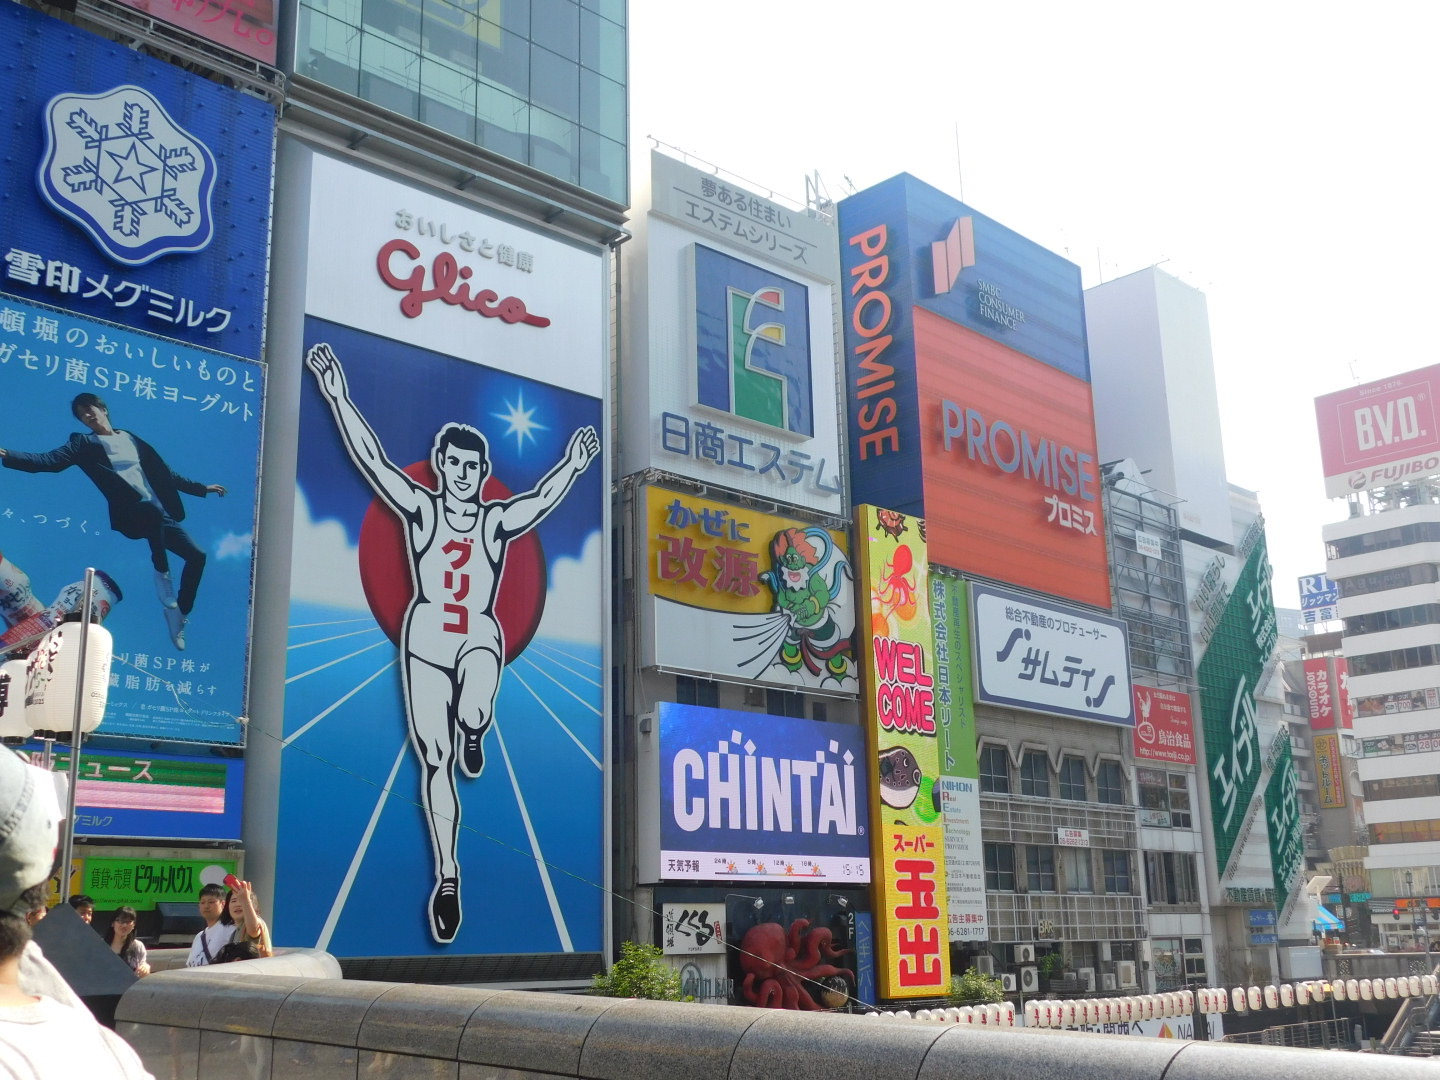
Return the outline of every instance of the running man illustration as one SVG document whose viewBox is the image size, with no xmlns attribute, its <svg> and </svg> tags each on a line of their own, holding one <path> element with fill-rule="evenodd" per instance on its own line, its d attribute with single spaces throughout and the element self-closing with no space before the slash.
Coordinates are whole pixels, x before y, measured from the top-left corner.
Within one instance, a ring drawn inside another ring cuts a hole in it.
<svg viewBox="0 0 1440 1080">
<path fill-rule="evenodd" d="M 533 489 L 501 500 L 484 501 L 480 493 L 491 468 L 486 437 L 472 426 L 449 422 L 437 433 L 431 455 L 438 491 L 419 484 L 387 458 L 374 431 L 350 399 L 343 370 L 330 345 L 321 342 L 310 349 L 305 358 L 332 413 L 348 455 L 377 495 L 403 523 L 413 592 L 401 629 L 402 675 L 410 740 L 422 767 L 421 797 L 432 845 L 436 878 L 429 913 L 432 937 L 442 945 L 454 940 L 461 921 L 457 848 L 460 814 L 454 765 L 468 777 L 477 778 L 483 769 L 483 739 L 493 720 L 505 652 L 503 630 L 494 612 L 508 544 L 537 526 L 562 501 L 580 475 L 599 455 L 599 438 L 590 425 L 574 432 L 564 456 Z"/>
</svg>

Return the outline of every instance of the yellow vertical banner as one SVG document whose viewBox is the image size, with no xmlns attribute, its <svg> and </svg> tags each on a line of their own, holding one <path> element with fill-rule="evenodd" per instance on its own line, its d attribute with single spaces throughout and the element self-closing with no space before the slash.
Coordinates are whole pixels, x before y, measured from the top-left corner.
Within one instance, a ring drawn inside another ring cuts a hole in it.
<svg viewBox="0 0 1440 1080">
<path fill-rule="evenodd" d="M 934 647 L 928 595 L 928 556 L 922 519 L 867 505 L 856 507 L 857 564 L 861 581 L 856 634 L 863 657 L 864 695 L 872 797 L 871 814 L 877 960 L 881 996 L 888 998 L 931 997 L 950 992 L 943 824 L 940 807 L 940 763 L 935 712 Z"/>
</svg>

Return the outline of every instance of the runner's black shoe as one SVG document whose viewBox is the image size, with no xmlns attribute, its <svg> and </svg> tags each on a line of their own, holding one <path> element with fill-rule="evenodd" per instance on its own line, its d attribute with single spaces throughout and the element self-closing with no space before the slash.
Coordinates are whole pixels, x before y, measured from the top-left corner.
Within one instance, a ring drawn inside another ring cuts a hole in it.
<svg viewBox="0 0 1440 1080">
<path fill-rule="evenodd" d="M 459 735 L 461 744 L 459 757 L 461 770 L 468 778 L 477 778 L 483 769 L 483 744 L 484 730 L 472 730 L 461 726 Z"/>
<path fill-rule="evenodd" d="M 433 891 L 430 903 L 430 917 L 432 928 L 432 935 L 437 942 L 448 943 L 454 939 L 461 921 L 461 910 L 459 897 L 458 878 L 448 877 L 440 880 Z"/>
</svg>

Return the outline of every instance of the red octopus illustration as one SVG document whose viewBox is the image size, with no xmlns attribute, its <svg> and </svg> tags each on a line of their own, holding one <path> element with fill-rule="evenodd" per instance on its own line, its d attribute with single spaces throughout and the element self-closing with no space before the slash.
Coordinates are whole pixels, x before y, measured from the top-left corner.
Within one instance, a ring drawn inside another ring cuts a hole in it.
<svg viewBox="0 0 1440 1080">
<path fill-rule="evenodd" d="M 901 544 L 896 549 L 872 587 L 871 604 L 872 636 L 893 636 L 898 628 L 891 623 L 892 618 L 900 622 L 908 622 L 916 616 L 917 604 L 914 557 L 909 545 Z"/>
<path fill-rule="evenodd" d="M 794 920 L 787 932 L 777 921 L 758 924 L 747 932 L 741 942 L 740 964 L 745 973 L 741 988 L 744 998 L 753 1005 L 768 1008 L 819 1011 L 825 1008 L 813 998 L 825 990 L 817 981 L 828 976 L 844 976 L 853 982 L 854 972 L 822 961 L 837 959 L 851 950 L 836 950 L 832 943 L 832 932 L 824 927 L 810 928 L 809 919 Z"/>
</svg>

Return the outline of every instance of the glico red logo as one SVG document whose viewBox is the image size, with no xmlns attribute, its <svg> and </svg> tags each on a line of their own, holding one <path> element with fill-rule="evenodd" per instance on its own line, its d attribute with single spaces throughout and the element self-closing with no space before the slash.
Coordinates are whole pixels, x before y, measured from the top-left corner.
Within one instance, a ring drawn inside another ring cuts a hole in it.
<svg viewBox="0 0 1440 1080">
<path fill-rule="evenodd" d="M 470 266 L 461 266 L 450 252 L 440 252 L 433 260 L 428 273 L 424 265 L 416 265 L 403 277 L 392 268 L 393 257 L 398 253 L 415 262 L 420 259 L 420 250 L 407 240 L 397 238 L 384 243 L 377 255 L 377 269 L 380 277 L 389 287 L 406 294 L 400 301 L 400 309 L 407 318 L 417 318 L 427 302 L 435 300 L 511 324 L 523 322 L 538 327 L 550 326 L 551 319 L 529 313 L 523 301 L 513 296 L 501 298 L 493 289 L 483 289 L 472 293 L 468 280 L 474 272 Z"/>
</svg>

